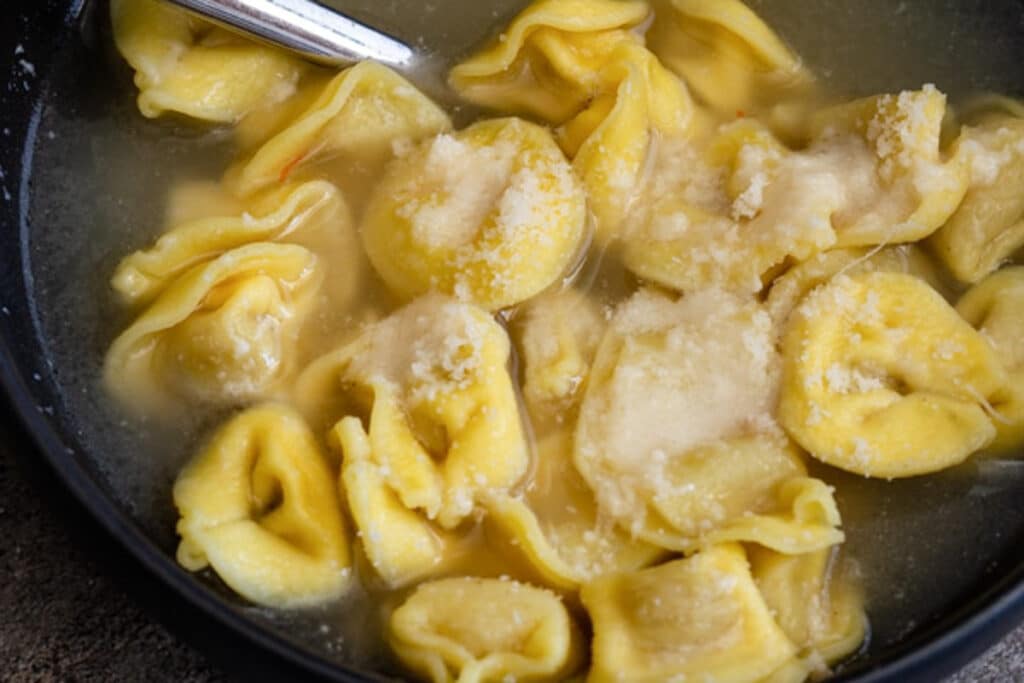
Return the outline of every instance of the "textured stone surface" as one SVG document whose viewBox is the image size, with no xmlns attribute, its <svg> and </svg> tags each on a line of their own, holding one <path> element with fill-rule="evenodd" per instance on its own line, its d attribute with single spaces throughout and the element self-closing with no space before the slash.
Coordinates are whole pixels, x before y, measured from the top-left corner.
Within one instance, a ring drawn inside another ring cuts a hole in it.
<svg viewBox="0 0 1024 683">
<path fill-rule="evenodd" d="M 116 550 L 103 541 L 96 545 L 100 530 L 87 528 L 83 534 L 73 533 L 80 525 L 67 515 L 77 513 L 52 498 L 61 495 L 53 480 L 14 459 L 12 450 L 19 447 L 8 429 L 0 429 L 0 646 L 0 682 L 21 683 L 78 681 L 219 682 L 230 680 L 141 609 L 108 564 Z"/>
<path fill-rule="evenodd" d="M 153 604 L 147 612 L 137 602 L 153 592 L 136 570 L 123 570 L 123 554 L 82 518 L 80 509 L 59 500 L 60 488 L 47 471 L 12 456 L 17 442 L 0 420 L 0 655 L 0 683 L 147 681 L 151 683 L 225 683 L 234 680 L 152 617 Z M 947 683 L 988 683 L 1024 680 L 1024 627 L 1014 633 Z M 203 633 L 189 633 L 201 642 Z M 237 680 L 252 680 L 251 674 Z"/>
</svg>

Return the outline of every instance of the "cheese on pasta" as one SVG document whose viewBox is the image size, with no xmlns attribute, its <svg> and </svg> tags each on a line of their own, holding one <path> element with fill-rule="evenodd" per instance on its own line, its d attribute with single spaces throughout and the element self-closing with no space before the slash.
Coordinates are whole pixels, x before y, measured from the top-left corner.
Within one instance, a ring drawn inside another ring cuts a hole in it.
<svg viewBox="0 0 1024 683">
<path fill-rule="evenodd" d="M 831 152 L 791 153 L 767 130 L 754 121 L 742 121 L 723 127 L 703 141 L 682 138 L 662 141 L 643 199 L 631 215 L 623 233 L 623 261 L 640 276 L 683 292 L 713 287 L 748 293 L 759 292 L 774 269 L 790 259 L 803 260 L 837 242 L 831 218 L 844 206 L 843 157 Z"/>
<path fill-rule="evenodd" d="M 838 277 L 811 293 L 795 311 L 783 340 L 784 371 L 778 418 L 789 434 L 813 456 L 827 463 L 858 474 L 887 478 L 911 476 L 939 470 L 959 463 L 991 442 L 996 432 L 985 406 L 1006 386 L 1007 376 L 991 346 L 922 280 L 902 273 L 877 272 Z"/>
<path fill-rule="evenodd" d="M 785 665 L 798 650 L 775 620 L 754 582 L 742 546 L 725 543 L 685 559 L 680 559 L 649 569 L 605 577 L 584 586 L 580 595 L 593 623 L 594 634 L 592 660 L 588 683 L 603 683 L 627 679 L 639 683 L 679 680 L 708 680 L 737 683 L 759 681 Z"/>
<path fill-rule="evenodd" d="M 484 310 L 433 295 L 421 298 L 366 330 L 358 339 L 314 361 L 298 380 L 294 396 L 313 413 L 332 402 L 332 394 L 346 394 L 350 404 L 332 417 L 367 416 L 368 430 L 341 442 L 342 447 L 368 439 L 370 456 L 389 487 L 405 507 L 449 529 L 453 529 L 473 513 L 483 495 L 507 491 L 525 475 L 529 461 L 515 393 L 506 365 L 511 347 L 505 332 Z"/>
<path fill-rule="evenodd" d="M 823 110 L 814 117 L 815 148 L 826 150 L 840 147 L 846 150 L 846 159 L 841 167 L 845 177 L 846 204 L 833 218 L 837 236 L 837 246 L 856 246 L 899 243 L 919 240 L 932 234 L 950 218 L 962 201 L 969 185 L 969 169 L 959 154 L 948 158 L 941 146 L 942 124 L 947 110 L 945 95 L 929 84 L 918 90 L 871 97 Z"/>
<path fill-rule="evenodd" d="M 548 591 L 513 581 L 458 577 L 423 584 L 392 614 L 389 625 L 389 638 L 393 649 L 403 663 L 425 679 L 438 683 L 478 683 L 509 680 L 564 680 L 578 668 L 582 658 L 579 631 L 559 598 Z"/>
<path fill-rule="evenodd" d="M 689 551 L 722 540 L 759 541 L 790 552 L 796 544 L 805 549 L 830 545 L 842 538 L 830 491 L 805 478 L 804 466 L 772 418 L 777 394 L 780 360 L 774 348 L 770 318 L 755 302 L 711 289 L 676 301 L 644 290 L 619 308 L 600 346 L 580 412 L 575 444 L 575 463 L 594 492 L 600 509 L 643 540 L 671 549 Z M 794 511 L 793 502 L 800 497 L 790 486 L 810 487 L 807 493 L 824 505 L 828 512 L 806 517 Z"/>
<path fill-rule="evenodd" d="M 937 254 L 960 281 L 974 283 L 995 270 L 1024 246 L 1024 131 L 1024 118 L 991 114 L 983 118 L 977 125 L 966 127 L 960 136 L 958 154 L 970 170 L 970 186 L 962 203 L 930 240 Z"/>
<path fill-rule="evenodd" d="M 438 291 L 491 310 L 508 307 L 536 295 L 565 275 L 578 256 L 585 236 L 586 204 L 584 193 L 550 134 L 540 126 L 514 118 L 483 121 L 453 135 L 441 134 L 408 155 L 393 162 L 368 202 L 361 229 L 364 245 L 374 267 L 391 289 L 405 300 L 430 291 Z"/>
</svg>

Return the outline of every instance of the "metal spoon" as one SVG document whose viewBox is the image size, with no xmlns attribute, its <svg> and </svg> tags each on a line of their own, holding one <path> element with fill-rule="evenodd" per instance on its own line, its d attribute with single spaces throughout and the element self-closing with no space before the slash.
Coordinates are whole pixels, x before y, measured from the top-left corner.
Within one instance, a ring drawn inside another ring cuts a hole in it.
<svg viewBox="0 0 1024 683">
<path fill-rule="evenodd" d="M 240 32 L 264 42 L 296 52 L 310 61 L 333 66 L 343 65 L 368 59 L 396 67 L 408 67 L 416 55 L 412 49 L 400 41 L 339 12 L 309 0 L 169 0 L 174 4 L 228 29 Z"/>
</svg>

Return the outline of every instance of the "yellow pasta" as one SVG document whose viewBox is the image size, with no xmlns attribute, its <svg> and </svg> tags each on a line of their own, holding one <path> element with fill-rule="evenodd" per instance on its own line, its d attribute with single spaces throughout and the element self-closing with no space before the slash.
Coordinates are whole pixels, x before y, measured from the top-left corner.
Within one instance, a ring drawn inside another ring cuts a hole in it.
<svg viewBox="0 0 1024 683">
<path fill-rule="evenodd" d="M 345 417 L 335 427 L 331 435 L 334 445 L 343 455 L 341 485 L 360 536 L 362 547 L 370 563 L 387 588 L 398 588 L 439 572 L 453 552 L 457 540 L 413 510 L 405 506 L 397 493 L 389 487 L 381 465 L 375 459 L 370 441 L 356 417 Z"/>
<path fill-rule="evenodd" d="M 523 368 L 523 396 L 536 425 L 540 426 L 548 416 L 555 415 L 564 422 L 571 414 L 571 408 L 578 402 L 606 323 L 601 311 L 590 299 L 577 290 L 569 289 L 560 292 L 541 295 L 529 301 L 515 327 L 519 334 L 519 345 Z"/>
<path fill-rule="evenodd" d="M 737 116 L 762 115 L 771 120 L 774 107 L 786 103 L 797 105 L 795 98 L 809 98 L 814 79 L 801 62 L 763 21 L 740 0 L 671 0 L 656 21 L 648 38 L 649 46 L 668 67 L 683 78 L 698 99 L 728 121 Z"/>
<path fill-rule="evenodd" d="M 582 659 L 579 631 L 559 598 L 548 591 L 513 581 L 459 577 L 422 584 L 392 615 L 389 626 L 389 639 L 396 654 L 407 667 L 434 683 L 478 683 L 508 681 L 564 680 L 578 668 Z"/>
<path fill-rule="evenodd" d="M 573 159 L 573 166 L 588 191 L 590 206 L 596 220 L 596 240 L 605 245 L 616 237 L 642 185 L 646 166 L 650 163 L 656 140 L 662 137 L 680 137 L 689 133 L 694 119 L 693 106 L 685 86 L 661 65 L 651 53 L 639 45 L 628 43 L 615 48 L 606 67 L 604 79 L 615 86 L 593 99 L 590 105 L 560 130 L 560 144 Z"/>
<path fill-rule="evenodd" d="M 421 298 L 365 331 L 357 340 L 315 361 L 297 381 L 295 397 L 314 412 L 331 403 L 333 394 L 346 394 L 351 405 L 342 411 L 349 416 L 368 416 L 368 431 L 349 439 L 348 444 L 358 444 L 364 436 L 369 441 L 370 457 L 404 506 L 451 530 L 471 515 L 481 496 L 506 491 L 520 480 L 527 470 L 528 456 L 516 398 L 506 365 L 511 348 L 506 333 L 485 311 L 435 295 Z"/>
<path fill-rule="evenodd" d="M 326 70 L 314 70 L 304 75 L 293 95 L 285 100 L 268 105 L 254 111 L 238 122 L 233 131 L 233 140 L 243 157 L 251 156 L 257 149 L 269 140 L 288 128 L 312 107 L 328 88 L 336 74 Z M 294 169 L 288 169 L 287 176 Z"/>
<path fill-rule="evenodd" d="M 223 216 L 240 215 L 246 211 L 246 203 L 242 201 L 227 191 L 220 182 L 214 180 L 186 179 L 175 183 L 167 192 L 163 214 L 162 226 L 174 226 L 213 216 Z"/>
<path fill-rule="evenodd" d="M 723 127 L 706 141 L 682 139 L 663 142 L 640 204 L 627 223 L 623 238 L 623 261 L 640 276 L 683 292 L 715 287 L 750 293 L 761 291 L 769 274 L 788 259 L 803 260 L 836 243 L 831 217 L 845 205 L 841 165 L 828 155 L 790 153 L 761 123 L 743 120 Z"/>
<path fill-rule="evenodd" d="M 753 580 L 743 549 L 736 544 L 725 544 L 649 569 L 605 577 L 583 587 L 581 597 L 593 623 L 594 633 L 592 663 L 587 683 L 602 683 L 622 680 L 624 676 L 637 683 L 677 680 L 713 680 L 719 683 L 755 682 L 767 677 L 793 659 L 797 650 L 770 613 Z"/>
<path fill-rule="evenodd" d="M 1019 448 L 1024 442 L 1024 268 L 1018 266 L 999 270 L 970 289 L 957 304 L 956 309 L 965 320 L 980 331 L 993 346 L 1008 375 L 1008 380 L 1003 389 L 995 394 L 991 400 L 995 412 L 994 421 L 997 435 L 989 447 L 994 451 L 1005 452 Z"/>
<path fill-rule="evenodd" d="M 210 262 L 198 264 L 178 277 L 113 343 L 105 359 L 105 383 L 125 406 L 153 413 L 176 410 L 174 396 L 206 402 L 238 402 L 268 397 L 295 368 L 295 345 L 302 323 L 313 307 L 323 274 L 315 254 L 297 245 L 256 243 L 230 250 Z"/>
<path fill-rule="evenodd" d="M 576 435 L 576 464 L 595 491 L 600 504 L 618 516 L 632 517 L 635 503 L 627 489 L 644 481 L 660 479 L 649 475 L 646 469 L 698 447 L 753 431 L 772 430 L 771 413 L 777 383 L 779 360 L 772 346 L 770 320 L 754 301 L 711 290 L 676 300 L 644 289 L 618 308 L 599 348 L 581 408 Z M 600 484 L 607 479 L 607 492 Z"/>
<path fill-rule="evenodd" d="M 112 286 L 127 303 L 141 303 L 153 299 L 189 268 L 212 260 L 232 249 L 256 242 L 295 241 L 328 253 L 340 260 L 358 248 L 348 208 L 341 194 L 330 182 L 311 181 L 299 184 L 289 184 L 247 202 L 245 210 L 232 210 L 230 198 L 220 198 L 208 188 L 192 188 L 191 192 L 173 200 L 178 205 L 187 200 L 205 200 L 213 209 L 211 213 L 198 215 L 173 226 L 148 249 L 137 251 L 122 260 L 112 280 Z M 351 295 L 358 272 L 351 264 L 331 263 L 336 274 L 331 283 L 339 289 L 336 304 L 342 304 Z M 184 210 L 179 206 L 172 206 L 171 214 L 181 214 Z M 206 196 L 195 196 L 200 191 Z"/>
<path fill-rule="evenodd" d="M 537 461 L 532 484 L 522 496 L 497 495 L 489 499 L 486 505 L 489 517 L 517 552 L 521 553 L 547 583 L 559 589 L 574 590 L 581 584 L 608 573 L 637 569 L 650 564 L 665 553 L 660 547 L 632 539 L 611 520 L 601 518 L 591 492 L 572 464 L 571 434 L 564 430 L 550 434 L 537 444 Z"/>
<path fill-rule="evenodd" d="M 835 249 L 820 253 L 794 267 L 774 280 L 766 300 L 766 308 L 780 330 L 801 300 L 814 289 L 840 274 L 853 275 L 858 273 L 879 271 L 905 273 L 919 277 L 939 292 L 943 289 L 942 277 L 935 265 L 921 248 L 914 245 L 900 245 L 879 250 L 864 248 Z"/>
<path fill-rule="evenodd" d="M 687 552 L 729 541 L 754 543 L 788 554 L 804 553 L 844 541 L 844 534 L 839 528 L 841 519 L 830 487 L 820 480 L 808 477 L 800 468 L 794 468 L 794 450 L 783 450 L 769 440 L 753 441 L 742 440 L 712 448 L 698 449 L 676 463 L 670 482 L 677 490 L 656 497 L 653 504 L 654 516 L 637 535 L 653 544 Z M 781 473 L 771 467 L 781 463 Z"/>
<path fill-rule="evenodd" d="M 195 572 L 209 566 L 236 592 L 259 605 L 294 608 L 321 604 L 340 597 L 350 584 L 351 574 L 348 544 L 341 515 L 341 507 L 327 462 L 303 419 L 291 409 L 271 404 L 252 408 L 238 415 L 217 432 L 212 441 L 180 472 L 172 492 L 180 517 L 177 527 L 181 540 L 176 557 L 185 568 Z"/>
<path fill-rule="evenodd" d="M 996 433 L 985 407 L 1006 385 L 1007 377 L 992 347 L 923 281 L 907 274 L 880 272 L 836 277 L 830 283 L 812 292 L 794 312 L 783 340 L 784 369 L 782 391 L 778 409 L 779 421 L 797 442 L 819 460 L 855 473 L 886 478 L 911 476 L 936 471 L 957 464 L 992 441 Z"/>
<path fill-rule="evenodd" d="M 585 235 L 586 203 L 584 193 L 550 134 L 542 127 L 515 118 L 482 121 L 456 134 L 439 136 L 392 164 L 369 200 L 360 230 L 371 262 L 390 288 L 405 300 L 430 291 L 438 291 L 491 310 L 508 307 L 536 295 L 562 277 L 579 256 Z"/>
<path fill-rule="evenodd" d="M 448 81 L 455 91 L 469 101 L 501 111 L 533 115 L 551 123 L 562 123 L 583 109 L 593 97 L 606 89 L 607 84 L 602 76 L 602 68 L 613 50 L 622 43 L 640 44 L 641 37 L 632 31 L 646 20 L 651 11 L 645 2 L 610 0 L 542 0 L 532 4 L 520 14 L 492 45 L 452 69 Z"/>
<path fill-rule="evenodd" d="M 803 681 L 811 674 L 818 676 L 830 674 L 828 667 L 855 652 L 863 642 L 868 629 L 861 593 L 839 566 L 836 548 L 824 549 L 801 555 L 784 555 L 762 548 L 755 547 L 748 550 L 753 577 L 760 592 L 778 624 L 798 649 L 798 659 L 790 665 L 792 680 Z"/>
<path fill-rule="evenodd" d="M 395 144 L 413 142 L 449 129 L 452 124 L 443 110 L 398 74 L 379 64 L 364 61 L 341 72 L 326 85 L 315 101 L 292 122 L 256 150 L 253 154 L 230 171 L 227 180 L 237 194 L 245 195 L 296 176 L 318 162 L 339 158 L 350 164 L 377 165 L 390 158 Z"/>
<path fill-rule="evenodd" d="M 920 239 L 934 232 L 956 208 L 967 189 L 966 165 L 959 154 L 945 161 L 938 145 L 946 98 L 932 87 L 919 91 L 868 99 L 818 114 L 812 144 L 798 153 L 786 149 L 762 123 L 744 120 L 723 126 L 713 134 L 662 140 L 643 194 L 622 228 L 623 258 L 629 268 L 644 278 L 683 292 L 719 286 L 741 292 L 759 292 L 782 264 L 802 261 L 833 247 L 899 243 Z"/>
<path fill-rule="evenodd" d="M 252 111 L 287 99 L 295 90 L 300 77 L 306 68 L 300 60 L 282 51 L 252 42 L 193 17 L 182 10 L 157 0 L 111 0 L 114 39 L 120 52 L 135 70 L 135 83 L 139 89 L 138 106 L 144 116 L 152 118 L 168 112 L 175 112 L 201 120 L 233 124 Z"/>
<path fill-rule="evenodd" d="M 969 184 L 968 168 L 959 154 L 947 159 L 940 145 L 943 119 L 946 113 L 946 97 L 931 84 L 919 90 L 867 98 L 820 112 L 815 118 L 814 126 L 817 149 L 841 155 L 847 197 L 845 205 L 833 218 L 837 236 L 837 246 L 855 246 L 902 243 L 922 239 L 933 233 L 948 220 L 963 200 Z"/>
<path fill-rule="evenodd" d="M 1024 123 L 1024 118 L 993 114 L 983 118 L 977 125 L 964 128 L 959 141 L 958 156 L 962 156 L 970 169 L 970 187 L 960 206 L 930 240 L 934 249 L 955 276 L 962 282 L 977 282 L 996 269 L 1024 246 Z"/>
<path fill-rule="evenodd" d="M 599 507 L 637 537 L 666 548 L 689 551 L 724 539 L 763 542 L 786 552 L 800 552 L 837 543 L 842 537 L 830 490 L 805 477 L 803 465 L 772 419 L 781 362 L 775 352 L 770 318 L 754 301 L 710 290 L 674 301 L 657 293 L 640 292 L 618 310 L 600 346 L 580 412 L 575 441 L 575 464 L 595 494 Z M 813 499 L 807 508 L 795 501 Z"/>
</svg>

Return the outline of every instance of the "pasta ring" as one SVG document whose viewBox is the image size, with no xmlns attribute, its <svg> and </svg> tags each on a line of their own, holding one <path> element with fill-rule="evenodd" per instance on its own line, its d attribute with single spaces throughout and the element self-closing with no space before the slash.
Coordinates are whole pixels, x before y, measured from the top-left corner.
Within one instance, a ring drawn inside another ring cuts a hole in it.
<svg viewBox="0 0 1024 683">
<path fill-rule="evenodd" d="M 582 660 L 579 631 L 559 598 L 548 591 L 515 581 L 460 577 L 438 580 L 420 585 L 392 615 L 389 626 L 389 639 L 393 650 L 406 666 L 435 683 L 478 683 L 503 680 L 563 680 L 578 668 Z"/>
<path fill-rule="evenodd" d="M 783 384 L 778 411 L 779 420 L 790 435 L 816 458 L 847 471 L 868 476 L 894 478 L 934 472 L 959 463 L 992 441 L 996 431 L 984 406 L 1006 386 L 1006 374 L 990 344 L 957 315 L 942 297 L 917 277 L 899 273 L 878 272 L 838 277 L 811 293 L 795 311 L 783 339 Z"/>
<path fill-rule="evenodd" d="M 544 128 L 518 119 L 499 119 L 480 122 L 456 134 L 438 136 L 406 157 L 394 161 L 371 196 L 363 218 L 361 232 L 370 261 L 390 288 L 406 301 L 429 291 L 438 291 L 494 311 L 529 299 L 560 279 L 578 258 L 585 238 L 586 202 L 584 193 L 550 134 Z"/>
<path fill-rule="evenodd" d="M 335 600 L 347 589 L 352 579 L 348 544 L 341 514 L 341 506 L 327 461 L 300 415 L 285 407 L 269 404 L 245 410 L 222 427 L 207 446 L 180 472 L 173 489 L 174 501 L 181 517 L 176 528 L 181 538 L 176 558 L 185 568 L 195 572 L 209 566 L 234 590 L 256 604 L 286 608 L 305 607 Z"/>
</svg>

